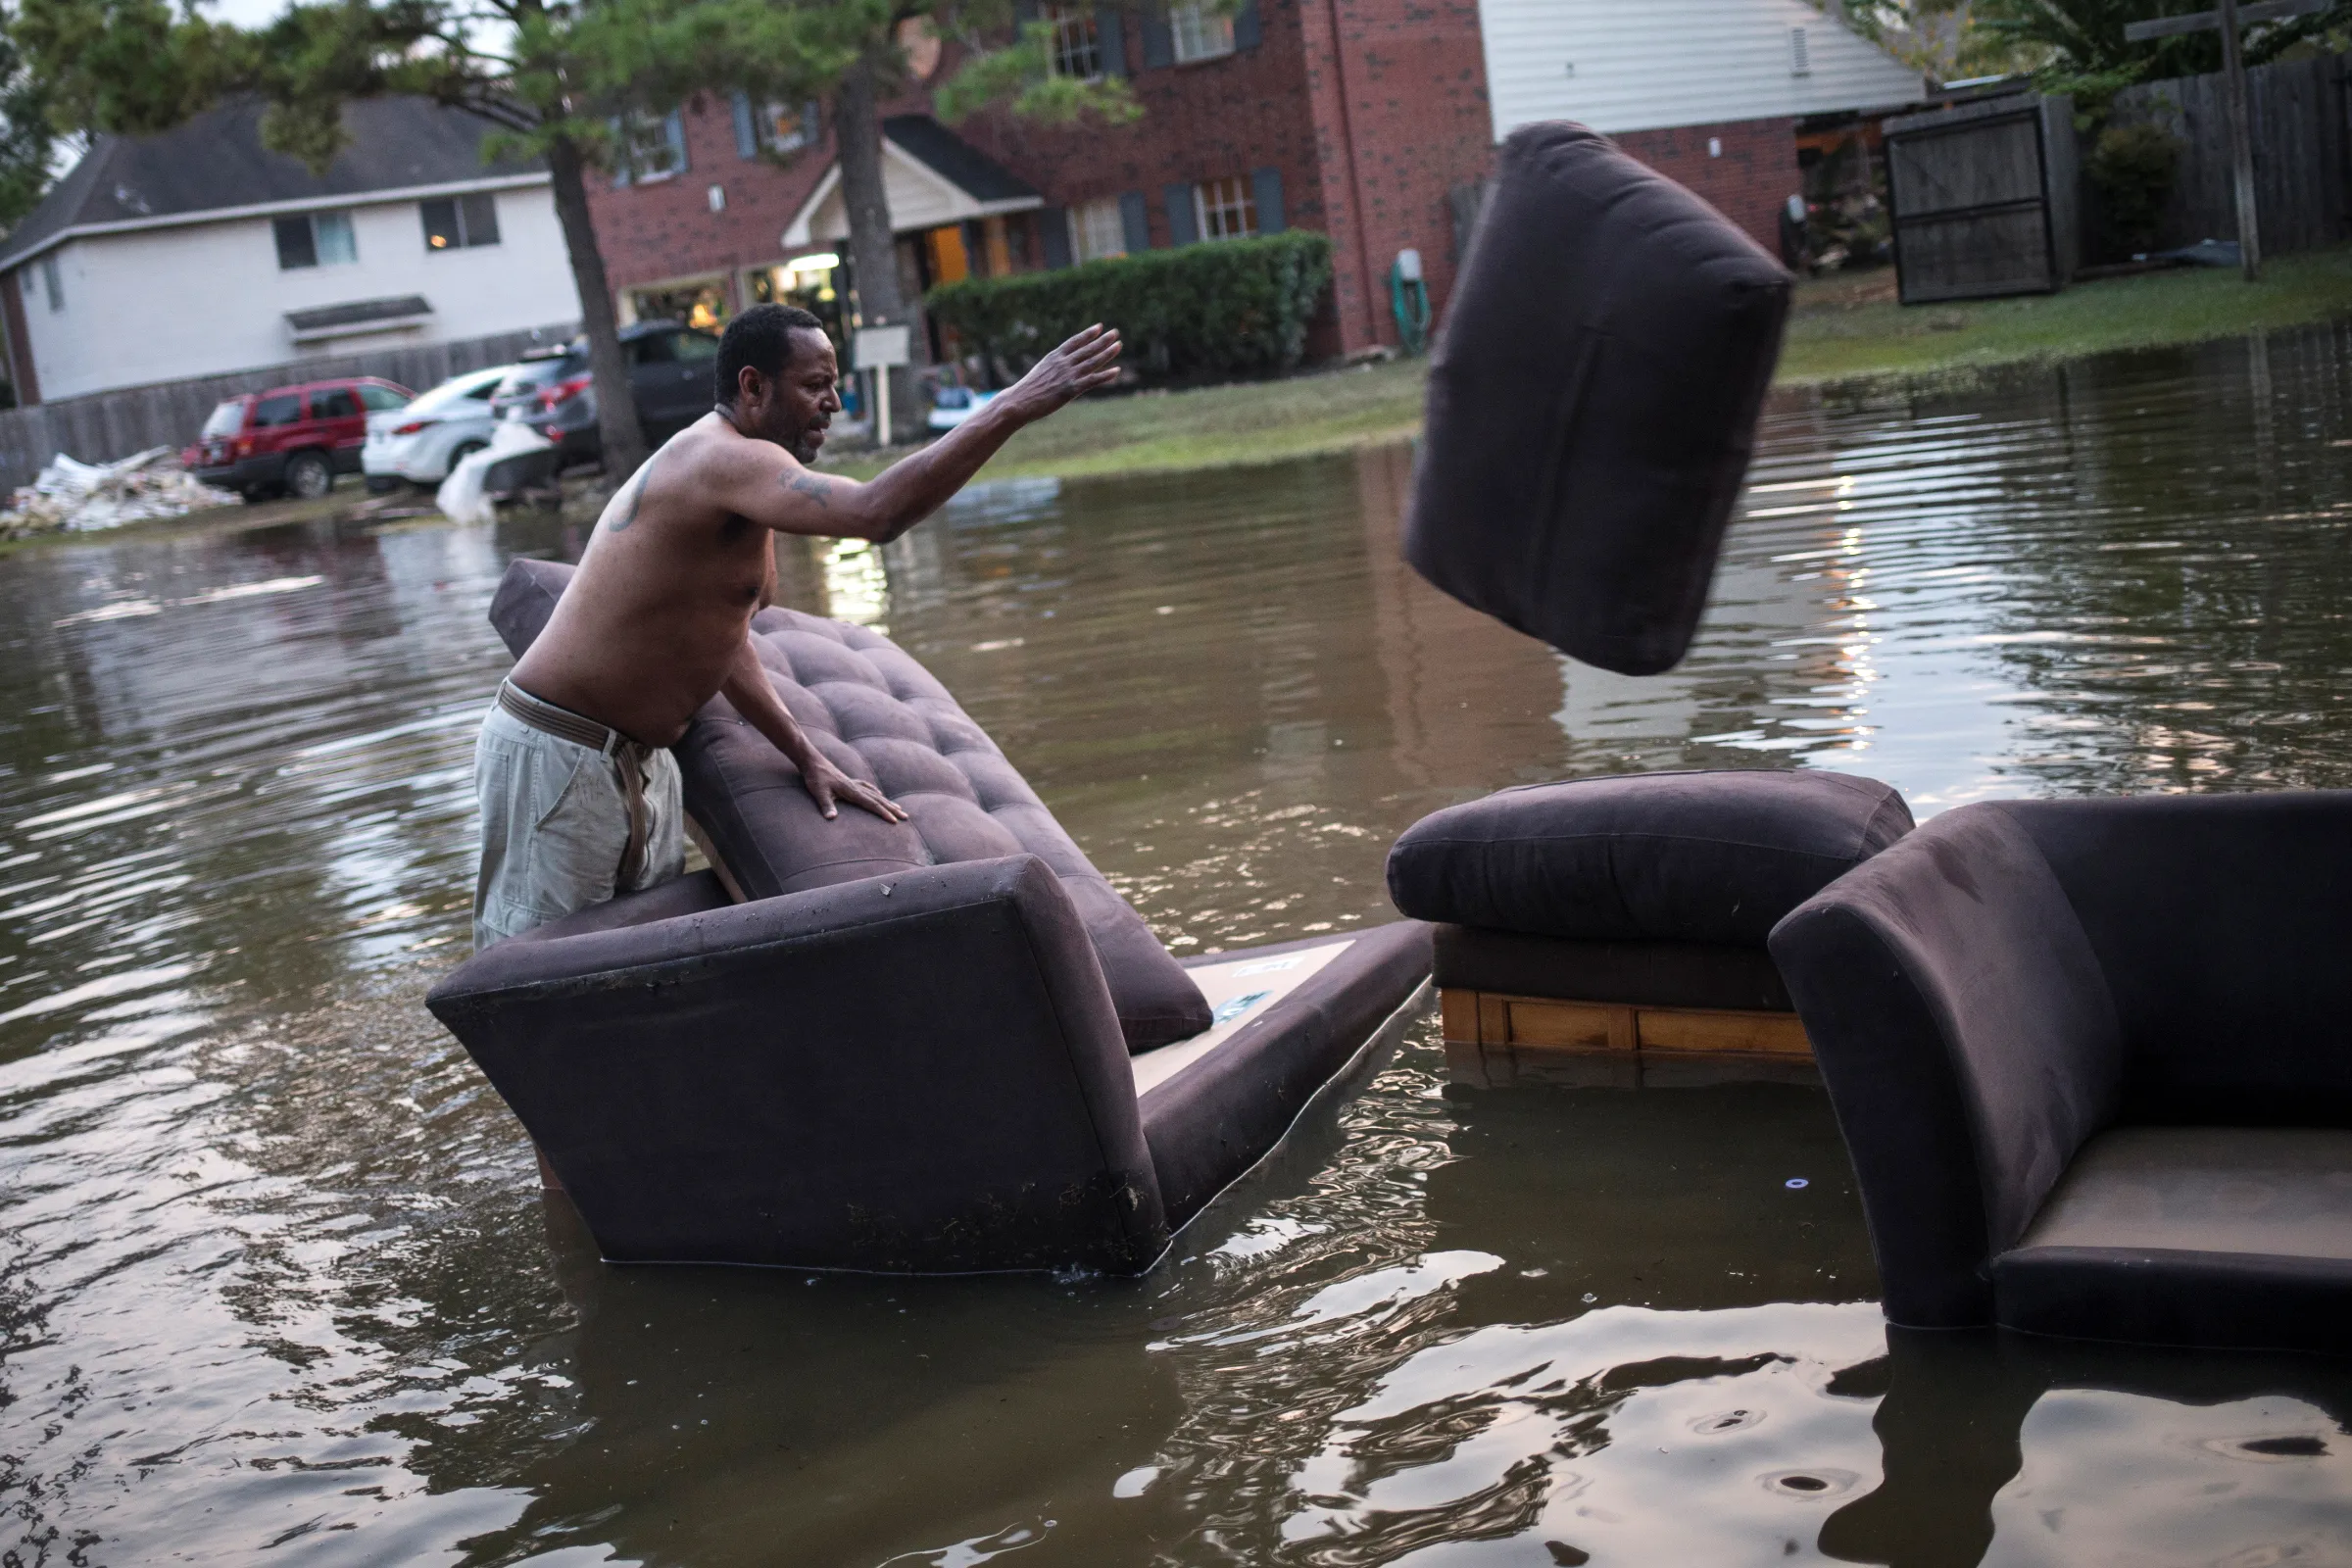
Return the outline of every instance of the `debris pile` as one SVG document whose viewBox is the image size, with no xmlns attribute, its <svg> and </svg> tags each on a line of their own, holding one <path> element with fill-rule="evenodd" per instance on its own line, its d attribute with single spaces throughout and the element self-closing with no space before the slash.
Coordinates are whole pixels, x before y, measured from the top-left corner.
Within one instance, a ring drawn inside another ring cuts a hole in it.
<svg viewBox="0 0 2352 1568">
<path fill-rule="evenodd" d="M 198 510 L 236 504 L 236 495 L 204 484 L 185 471 L 170 448 L 158 447 L 107 465 L 87 465 L 61 454 L 45 466 L 31 485 L 18 488 L 0 515 L 0 541 L 53 532 L 106 529 L 136 521 L 176 516 Z"/>
<path fill-rule="evenodd" d="M 553 479 L 559 460 L 553 443 L 530 426 L 511 418 L 497 424 L 488 445 L 466 456 L 454 466 L 436 492 L 436 505 L 445 515 L 462 524 L 486 524 L 496 521 L 496 502 L 511 498 L 531 482 Z"/>
</svg>

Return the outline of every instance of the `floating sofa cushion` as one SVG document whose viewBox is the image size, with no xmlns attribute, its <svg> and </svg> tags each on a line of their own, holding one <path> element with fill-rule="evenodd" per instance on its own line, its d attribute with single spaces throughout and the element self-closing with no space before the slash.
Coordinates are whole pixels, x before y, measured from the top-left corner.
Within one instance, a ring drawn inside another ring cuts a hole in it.
<svg viewBox="0 0 2352 1568">
<path fill-rule="evenodd" d="M 674 749 L 683 773 L 686 808 L 745 899 L 761 899 L 925 866 L 1034 854 L 1055 873 L 1093 940 L 1129 1050 L 1144 1051 L 1197 1034 L 1211 1024 L 1206 1001 L 1139 916 L 1088 860 L 1002 754 L 933 676 L 886 637 L 865 628 L 771 608 L 754 616 L 752 641 L 789 710 L 835 763 L 854 776 L 873 781 L 910 813 L 906 823 L 890 823 L 851 808 L 829 822 L 819 815 L 791 764 L 720 697 L 706 707 Z M 544 624 L 572 568 L 560 564 L 517 559 L 492 604 L 492 621 L 517 658 Z"/>
<path fill-rule="evenodd" d="M 1781 916 L 1909 831 L 1913 820 L 1899 794 L 1885 784 L 1859 777 L 1807 770 L 1729 770 L 1639 774 L 1517 788 L 1431 814 L 1406 831 L 1390 853 L 1387 878 L 1396 906 L 1415 918 L 1596 942 L 1689 942 L 1760 947 Z"/>
<path fill-rule="evenodd" d="M 1700 199 L 1581 125 L 1558 122 L 1525 126 L 1506 140 L 1432 361 L 1427 418 L 1403 547 L 1410 563 L 1437 587 L 1579 660 L 1628 674 L 1657 673 L 1681 660 L 1697 621 L 1777 355 L 1792 280 L 1755 242 Z"/>
</svg>

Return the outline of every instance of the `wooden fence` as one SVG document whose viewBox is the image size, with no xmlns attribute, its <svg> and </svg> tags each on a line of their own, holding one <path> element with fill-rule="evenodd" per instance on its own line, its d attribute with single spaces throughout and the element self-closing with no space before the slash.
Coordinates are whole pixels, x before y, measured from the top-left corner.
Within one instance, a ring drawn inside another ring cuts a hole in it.
<svg viewBox="0 0 2352 1568">
<path fill-rule="evenodd" d="M 2247 73 L 2262 248 L 2267 255 L 2315 248 L 2352 238 L 2352 161 L 2348 156 L 2346 75 L 2352 56 L 2327 56 L 2255 68 Z M 2169 249 L 2237 235 L 2229 136 L 2219 74 L 2145 83 L 2116 95 L 2110 122 L 2153 122 L 2164 125 L 2184 144 L 2175 188 L 2161 219 L 2153 249 Z"/>
<path fill-rule="evenodd" d="M 530 351 L 560 345 L 577 333 L 576 324 L 561 325 L 472 339 L 428 342 L 333 358 L 308 359 L 243 371 L 117 390 L 0 413 L 0 492 L 28 482 L 60 452 L 84 462 L 110 462 L 156 446 L 183 447 L 195 437 L 208 414 L 224 398 L 275 386 L 349 375 L 374 375 L 421 391 L 457 373 L 512 361 Z"/>
</svg>

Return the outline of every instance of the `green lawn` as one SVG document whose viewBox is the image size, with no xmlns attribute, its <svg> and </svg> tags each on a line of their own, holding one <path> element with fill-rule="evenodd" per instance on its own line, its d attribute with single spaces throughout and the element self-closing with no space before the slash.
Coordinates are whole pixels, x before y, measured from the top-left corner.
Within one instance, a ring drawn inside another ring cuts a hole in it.
<svg viewBox="0 0 2352 1568">
<path fill-rule="evenodd" d="M 1998 364 L 2064 359 L 2113 350 L 2187 342 L 2352 315 L 2352 250 L 2338 248 L 2273 259 L 2260 284 L 2247 285 L 2235 270 L 2189 269 L 2080 283 L 2056 295 L 1906 307 L 1894 303 L 1890 271 L 1842 283 L 1835 277 L 1801 285 L 1777 377 L 1782 384 L 1811 384 L 1861 377 L 1913 374 Z"/>
<path fill-rule="evenodd" d="M 1409 439 L 1421 428 L 1425 363 L 1403 361 L 1359 368 L 1308 373 L 1274 381 L 1092 399 L 1071 406 L 1016 436 L 983 472 L 983 479 L 1179 470 L 1254 464 Z M 870 458 L 853 457 L 829 467 L 865 477 L 884 466 Z"/>
<path fill-rule="evenodd" d="M 1905 308 L 1894 303 L 1891 270 L 1800 283 L 1777 380 L 1785 385 L 1932 373 L 2196 340 L 2352 316 L 2352 249 L 2339 248 L 2274 259 L 2259 285 L 2246 286 L 2233 270 L 2184 270 L 2079 284 L 2058 295 Z M 984 472 L 984 478 L 1166 471 L 1262 463 L 1411 438 L 1420 429 L 1425 363 L 1409 361 L 1361 368 L 1308 373 L 1278 381 L 1089 400 L 1018 435 Z M 863 476 L 882 465 L 854 457 L 832 466 Z"/>
</svg>

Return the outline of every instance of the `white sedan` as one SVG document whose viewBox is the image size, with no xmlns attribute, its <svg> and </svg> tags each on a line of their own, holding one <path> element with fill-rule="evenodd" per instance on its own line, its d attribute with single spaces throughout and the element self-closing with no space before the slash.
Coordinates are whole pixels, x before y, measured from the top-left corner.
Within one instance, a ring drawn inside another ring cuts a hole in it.
<svg viewBox="0 0 2352 1568">
<path fill-rule="evenodd" d="M 515 368 L 510 365 L 464 372 L 424 392 L 403 408 L 369 415 L 362 466 L 372 489 L 389 488 L 396 480 L 437 485 L 464 457 L 488 445 L 495 421 L 490 401 L 495 390 Z"/>
<path fill-rule="evenodd" d="M 933 391 L 932 404 L 926 419 L 927 427 L 934 431 L 952 430 L 968 419 L 995 399 L 998 393 L 956 386 L 943 386 Z"/>
</svg>

